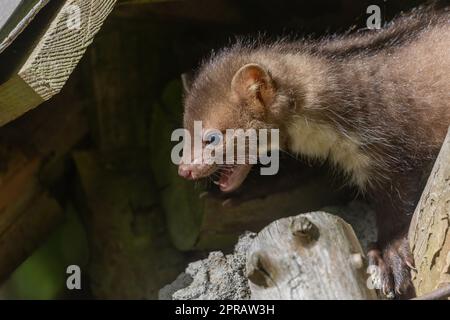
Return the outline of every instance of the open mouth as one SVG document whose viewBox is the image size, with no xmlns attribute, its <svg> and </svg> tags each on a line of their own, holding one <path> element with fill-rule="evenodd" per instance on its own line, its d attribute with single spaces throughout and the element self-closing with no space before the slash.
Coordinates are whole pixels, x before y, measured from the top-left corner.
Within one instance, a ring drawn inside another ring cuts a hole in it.
<svg viewBox="0 0 450 320">
<path fill-rule="evenodd" d="M 220 175 L 219 180 L 215 182 L 219 187 L 222 192 L 231 192 L 237 189 L 243 182 L 247 176 L 251 169 L 252 165 L 250 164 L 244 164 L 240 165 L 234 165 L 230 167 L 220 170 Z"/>
</svg>

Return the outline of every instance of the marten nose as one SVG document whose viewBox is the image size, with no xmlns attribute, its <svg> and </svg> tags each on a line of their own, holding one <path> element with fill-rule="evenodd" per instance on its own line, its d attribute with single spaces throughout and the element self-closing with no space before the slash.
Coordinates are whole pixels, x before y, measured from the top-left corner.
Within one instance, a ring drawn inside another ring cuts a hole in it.
<svg viewBox="0 0 450 320">
<path fill-rule="evenodd" d="M 186 179 L 192 179 L 192 170 L 186 168 L 182 166 L 179 166 L 178 170 L 178 174 L 182 177 Z"/>
</svg>

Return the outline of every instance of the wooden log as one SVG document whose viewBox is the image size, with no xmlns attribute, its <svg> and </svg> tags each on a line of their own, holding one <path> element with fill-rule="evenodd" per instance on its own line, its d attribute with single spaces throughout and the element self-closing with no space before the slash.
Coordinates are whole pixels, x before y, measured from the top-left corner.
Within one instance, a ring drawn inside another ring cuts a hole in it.
<svg viewBox="0 0 450 320">
<path fill-rule="evenodd" d="M 252 299 L 290 299 L 294 300 L 315 299 L 376 299 L 376 294 L 374 290 L 368 288 L 365 264 L 361 247 L 351 227 L 340 218 L 323 212 L 314 212 L 277 220 L 262 230 L 255 239 L 248 252 L 247 259 L 247 275 L 249 279 Z"/>
<path fill-rule="evenodd" d="M 377 299 L 374 290 L 369 289 L 364 259 L 361 248 L 352 228 L 340 218 L 324 212 L 314 212 L 278 220 L 270 224 L 258 234 L 246 232 L 241 236 L 232 253 L 226 255 L 220 251 L 211 252 L 206 259 L 190 263 L 184 273 L 180 274 L 174 282 L 161 289 L 159 299 L 189 300 L 206 299 L 229 299 L 233 300 L 248 299 Z"/>
<path fill-rule="evenodd" d="M 5 80 L 0 82 L 0 126 L 10 121 L 59 93 L 83 55 L 87 47 L 92 43 L 94 35 L 98 32 L 102 24 L 113 8 L 116 0 L 68 0 L 63 2 L 56 14 L 48 23 L 43 33 L 39 39 L 28 39 L 33 45 L 32 49 L 19 59 L 20 63 Z"/>
<path fill-rule="evenodd" d="M 413 282 L 418 296 L 424 295 L 438 288 L 450 285 L 450 130 L 441 149 L 440 153 L 435 163 L 421 198 L 415 211 L 409 231 L 409 236 L 410 246 L 415 260 L 416 272 L 413 272 Z"/>
</svg>

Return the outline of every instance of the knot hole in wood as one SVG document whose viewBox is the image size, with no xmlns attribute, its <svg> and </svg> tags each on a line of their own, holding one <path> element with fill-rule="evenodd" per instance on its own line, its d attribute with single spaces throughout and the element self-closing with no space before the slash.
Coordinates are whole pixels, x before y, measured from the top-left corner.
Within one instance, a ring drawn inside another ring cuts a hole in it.
<svg viewBox="0 0 450 320">
<path fill-rule="evenodd" d="M 320 234 L 319 230 L 316 225 L 311 222 L 306 216 L 300 215 L 302 216 L 295 217 L 292 221 L 290 226 L 290 230 L 293 236 L 297 239 L 304 245 L 311 245 L 319 239 Z"/>
</svg>

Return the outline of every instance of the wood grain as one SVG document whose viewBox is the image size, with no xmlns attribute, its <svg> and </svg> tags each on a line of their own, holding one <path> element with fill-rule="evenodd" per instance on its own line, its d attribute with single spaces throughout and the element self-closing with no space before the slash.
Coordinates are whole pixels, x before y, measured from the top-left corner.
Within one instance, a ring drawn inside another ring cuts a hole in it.
<svg viewBox="0 0 450 320">
<path fill-rule="evenodd" d="M 45 36 L 40 41 L 31 55 L 21 69 L 19 73 L 23 78 L 42 98 L 46 100 L 60 91 L 62 87 L 83 55 L 88 46 L 92 43 L 94 36 L 99 30 L 104 21 L 113 8 L 116 0 L 76 0 L 74 1 L 67 1 L 51 24 Z M 78 8 L 81 15 L 80 28 L 70 27 L 71 14 L 75 15 L 74 7 Z"/>
<path fill-rule="evenodd" d="M 367 287 L 367 277 L 365 264 L 361 247 L 350 225 L 340 218 L 324 212 L 313 212 L 278 220 L 269 225 L 258 234 L 248 252 L 247 261 L 247 272 L 253 299 L 281 299 L 298 300 L 321 299 L 376 299 L 376 293 Z"/>
<path fill-rule="evenodd" d="M 414 257 L 417 270 L 413 277 L 413 281 L 418 295 L 426 294 L 442 286 L 450 284 L 450 130 L 441 149 L 421 198 L 414 214 L 409 233 L 410 246 Z"/>
<path fill-rule="evenodd" d="M 105 20 L 114 7 L 116 0 L 66 0 L 32 50 L 26 57 L 25 61 L 9 79 L 0 85 L 0 126 L 16 118 L 20 115 L 49 99 L 60 91 L 89 46 Z M 81 21 L 78 26 L 77 21 Z"/>
</svg>

